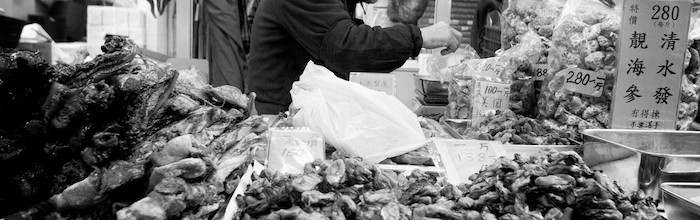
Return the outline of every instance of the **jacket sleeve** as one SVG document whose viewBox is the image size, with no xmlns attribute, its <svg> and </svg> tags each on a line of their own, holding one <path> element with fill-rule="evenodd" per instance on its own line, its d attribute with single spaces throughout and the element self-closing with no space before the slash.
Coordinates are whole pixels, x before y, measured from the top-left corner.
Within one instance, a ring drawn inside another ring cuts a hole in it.
<svg viewBox="0 0 700 220">
<path fill-rule="evenodd" d="M 400 25 L 388 28 L 374 27 L 353 22 L 342 0 L 277 0 L 280 5 L 278 15 L 278 21 L 311 55 L 315 61 L 333 71 L 345 75 L 352 71 L 388 72 L 400 67 L 408 58 L 417 56 L 421 51 L 422 41 L 420 30 L 414 25 Z"/>
</svg>

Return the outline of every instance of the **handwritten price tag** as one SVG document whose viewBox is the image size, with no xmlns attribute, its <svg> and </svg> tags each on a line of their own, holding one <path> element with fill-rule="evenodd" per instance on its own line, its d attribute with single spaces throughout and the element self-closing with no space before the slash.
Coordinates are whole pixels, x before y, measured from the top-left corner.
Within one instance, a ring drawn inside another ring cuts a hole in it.
<svg viewBox="0 0 700 220">
<path fill-rule="evenodd" d="M 448 139 L 435 139 L 429 144 L 437 150 L 439 160 L 446 171 L 446 175 L 449 182 L 455 185 L 466 182 L 471 175 L 479 172 L 482 167 L 490 164 L 496 161 L 496 159 L 502 156 L 506 156 L 506 153 L 501 143 L 493 141 L 466 140 Z"/>
<path fill-rule="evenodd" d="M 504 110 L 509 108 L 510 84 L 506 83 L 499 83 L 477 80 L 475 82 L 475 93 L 474 98 L 472 102 L 473 110 L 472 119 L 477 121 L 481 118 L 485 117 L 486 113 L 491 110 Z"/>
<path fill-rule="evenodd" d="M 505 66 L 503 61 L 495 57 L 491 57 L 493 58 L 471 60 L 467 61 L 474 72 L 474 74 L 486 77 L 491 77 L 496 79 L 500 79 L 505 71 Z"/>
<path fill-rule="evenodd" d="M 392 74 L 372 73 L 357 73 L 353 72 L 350 76 L 349 81 L 358 83 L 372 90 L 384 92 L 389 95 L 395 96 L 396 90 L 396 76 Z"/>
<path fill-rule="evenodd" d="M 585 70 L 577 68 L 569 68 L 561 71 L 556 74 L 565 74 L 565 81 L 564 88 L 570 91 L 592 96 L 597 97 L 601 97 L 605 83 L 606 78 L 605 74 L 593 71 Z"/>
<path fill-rule="evenodd" d="M 533 64 L 534 77 L 536 81 L 542 81 L 550 74 L 551 70 L 549 64 L 545 63 L 538 63 L 534 65 Z"/>
<path fill-rule="evenodd" d="M 312 162 L 316 159 L 323 159 L 325 154 L 325 146 L 321 134 L 306 128 L 275 128 L 269 130 L 268 153 L 267 164 L 270 169 L 274 171 L 280 171 L 281 173 L 298 174 L 303 173 L 303 168 L 306 163 Z"/>
</svg>

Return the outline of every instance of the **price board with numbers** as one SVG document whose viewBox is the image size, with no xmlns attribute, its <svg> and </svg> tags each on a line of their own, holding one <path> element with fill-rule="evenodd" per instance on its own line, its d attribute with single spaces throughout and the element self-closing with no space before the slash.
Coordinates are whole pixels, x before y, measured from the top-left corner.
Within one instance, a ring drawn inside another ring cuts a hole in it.
<svg viewBox="0 0 700 220">
<path fill-rule="evenodd" d="M 618 59 L 617 78 L 615 83 L 614 100 L 612 108 L 612 128 L 623 129 L 660 129 L 675 130 L 682 79 L 691 9 L 691 0 L 665 0 L 661 1 L 647 0 L 623 0 L 623 14 L 621 20 L 622 27 L 619 36 L 620 46 Z"/>
<path fill-rule="evenodd" d="M 303 173 L 303 168 L 306 163 L 312 162 L 316 159 L 323 159 L 325 155 L 325 144 L 321 134 L 306 128 L 273 128 L 269 130 L 267 166 L 273 171 L 278 171 L 282 173 L 297 174 Z"/>
<path fill-rule="evenodd" d="M 435 159 L 437 165 L 445 169 L 448 182 L 456 185 L 467 181 L 470 176 L 480 171 L 482 167 L 490 164 L 496 161 L 496 159 L 502 156 L 507 156 L 505 150 L 500 142 L 494 141 L 466 140 L 452 139 L 435 139 L 429 143 L 436 151 L 438 156 Z"/>
<path fill-rule="evenodd" d="M 355 82 L 368 88 L 373 90 L 378 91 L 384 92 L 389 95 L 394 96 L 396 95 L 396 76 L 392 74 L 382 73 L 366 73 L 352 72 L 349 77 L 349 81 Z"/>
<path fill-rule="evenodd" d="M 478 121 L 485 117 L 488 112 L 492 110 L 505 110 L 509 108 L 510 83 L 499 83 L 479 80 L 475 80 L 474 93 L 474 97 L 472 100 L 472 121 Z"/>
<path fill-rule="evenodd" d="M 558 73 L 564 73 L 565 75 L 564 88 L 570 91 L 592 96 L 596 97 L 600 97 L 602 95 L 606 79 L 605 73 L 603 73 L 575 68 L 568 68 L 563 70 Z"/>
<path fill-rule="evenodd" d="M 547 63 L 538 63 L 533 65 L 533 68 L 535 76 L 534 77 L 536 81 L 543 81 L 550 73 L 551 75 L 551 68 L 549 64 Z"/>
</svg>

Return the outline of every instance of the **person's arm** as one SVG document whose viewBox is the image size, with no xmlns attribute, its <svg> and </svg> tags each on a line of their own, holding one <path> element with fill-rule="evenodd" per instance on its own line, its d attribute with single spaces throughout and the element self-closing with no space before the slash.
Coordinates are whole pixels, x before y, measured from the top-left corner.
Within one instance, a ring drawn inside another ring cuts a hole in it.
<svg viewBox="0 0 700 220">
<path fill-rule="evenodd" d="M 410 57 L 418 55 L 422 45 L 422 41 L 420 29 L 413 25 L 402 25 L 388 28 L 372 27 L 365 25 L 358 25 L 353 22 L 341 0 L 279 0 L 278 22 L 310 53 L 314 60 L 319 62 L 331 70 L 345 75 L 352 71 L 363 71 L 386 72 L 391 71 L 399 67 Z"/>
</svg>

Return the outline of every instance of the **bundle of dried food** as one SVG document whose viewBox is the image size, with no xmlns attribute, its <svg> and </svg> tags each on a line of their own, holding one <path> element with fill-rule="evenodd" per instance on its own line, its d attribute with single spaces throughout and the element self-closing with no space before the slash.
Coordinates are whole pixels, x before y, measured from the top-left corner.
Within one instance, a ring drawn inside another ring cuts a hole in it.
<svg viewBox="0 0 700 220">
<path fill-rule="evenodd" d="M 556 24 L 566 1 L 564 0 L 514 0 L 509 2 L 508 7 L 502 12 L 501 31 L 501 41 L 502 49 L 508 49 L 520 43 L 523 36 L 532 29 L 539 35 L 547 39 L 551 39 Z"/>
<path fill-rule="evenodd" d="M 597 1 L 590 0 L 576 1 L 571 0 L 567 2 L 560 19 L 556 26 L 552 39 L 553 43 L 550 53 L 550 59 L 554 58 L 551 64 L 555 74 L 548 75 L 543 84 L 542 95 L 538 103 L 540 118 L 553 120 L 571 129 L 573 133 L 588 128 L 608 128 L 610 109 L 612 101 L 614 78 L 616 71 L 615 65 L 618 36 L 620 25 L 620 12 Z"/>
<path fill-rule="evenodd" d="M 513 71 L 512 78 L 512 82 L 510 86 L 509 109 L 518 114 L 533 117 L 537 114 L 537 110 L 536 106 L 537 104 L 535 84 L 537 74 L 535 73 L 536 65 L 542 57 L 541 55 L 544 50 L 543 38 L 536 34 L 535 31 L 531 30 L 522 36 L 518 44 L 510 48 L 499 53 L 498 56 L 503 57 L 509 67 L 507 69 Z"/>
<path fill-rule="evenodd" d="M 413 216 L 417 218 L 461 219 L 663 219 L 656 210 L 656 205 L 651 199 L 638 192 L 626 195 L 615 182 L 611 181 L 602 172 L 590 170 L 576 152 L 558 152 L 551 150 L 529 156 L 515 155 L 515 159 L 500 158 L 469 178 L 471 182 L 457 186 L 436 184 L 432 185 L 418 181 L 405 191 L 404 196 L 415 199 L 403 202 L 412 204 Z M 420 191 L 425 196 L 410 196 Z"/>
<path fill-rule="evenodd" d="M 243 219 L 266 219 L 285 216 L 316 215 L 323 219 L 327 218 L 338 219 L 365 219 L 380 216 L 387 219 L 410 219 L 411 211 L 408 207 L 400 203 L 402 186 L 406 185 L 408 180 L 404 177 L 393 172 L 382 171 L 375 166 L 354 158 L 341 157 L 331 160 L 317 160 L 306 165 L 304 175 L 286 175 L 265 170 L 259 175 L 254 175 L 253 180 L 245 193 L 236 198 L 240 208 L 238 215 Z"/>
<path fill-rule="evenodd" d="M 456 67 L 458 72 L 451 77 L 448 88 L 448 103 L 444 118 L 451 119 L 472 119 L 479 116 L 481 112 L 484 112 L 494 108 L 501 109 L 508 108 L 509 94 L 515 66 L 512 65 L 510 57 L 493 57 L 484 59 L 473 59 L 464 61 Z"/>
<path fill-rule="evenodd" d="M 664 219 L 655 211 L 656 204 L 640 192 L 636 192 L 631 195 L 626 195 L 618 185 L 609 179 L 602 172 L 590 170 L 577 153 L 573 152 L 558 152 L 551 150 L 547 152 L 528 156 L 516 155 L 513 160 L 501 158 L 470 178 L 471 182 L 468 186 L 467 197 L 474 200 L 473 207 L 486 209 L 498 216 L 517 216 L 521 218 L 538 219 Z"/>
<path fill-rule="evenodd" d="M 16 168 L 1 173 L 0 184 L 4 190 L 0 193 L 0 216 L 15 213 L 7 218 L 29 219 L 46 217 L 61 218 L 113 219 L 119 217 L 150 216 L 148 211 L 167 210 L 166 214 L 156 216 L 191 218 L 211 218 L 225 201 L 247 166 L 242 166 L 264 151 L 267 139 L 263 134 L 267 128 L 261 117 L 251 117 L 246 120 L 250 101 L 246 95 L 228 88 L 213 88 L 206 85 L 192 72 L 180 72 L 140 59 L 135 45 L 129 40 L 117 37 L 108 39 L 103 49 L 106 53 L 98 56 L 93 61 L 73 66 L 61 64 L 41 73 L 49 76 L 45 82 L 47 86 L 40 103 L 28 103 L 16 108 L 39 109 L 29 119 L 10 129 L 1 129 L 0 164 Z M 118 217 L 115 212 L 125 206 L 120 204 L 128 205 Z M 17 85 L 31 85 L 18 81 Z"/>
<path fill-rule="evenodd" d="M 678 109 L 678 119 L 676 123 L 676 130 L 688 130 L 689 126 L 695 119 L 698 112 L 698 103 L 700 100 L 700 96 L 698 93 L 700 89 L 700 82 L 698 79 L 698 74 L 700 71 L 700 53 L 695 49 L 695 45 L 691 44 L 687 49 L 686 54 L 686 62 L 684 62 L 684 66 L 685 74 L 682 75 L 681 90 L 681 97 Z"/>
<path fill-rule="evenodd" d="M 533 67 L 540 57 L 542 43 L 538 35 L 533 30 L 524 35 L 520 44 L 507 50 L 501 52 L 495 57 L 483 59 L 474 59 L 463 61 L 458 67 L 458 74 L 453 75 L 448 87 L 448 104 L 445 117 L 449 119 L 481 119 L 486 111 L 497 109 L 510 109 L 519 114 L 530 116 L 534 116 L 536 112 L 536 99 L 533 72 Z"/>
<path fill-rule="evenodd" d="M 576 134 L 569 132 L 567 128 L 559 126 L 554 122 L 547 120 L 538 120 L 517 114 L 509 110 L 503 111 L 493 111 L 480 123 L 472 126 L 476 129 L 461 129 L 463 137 L 484 140 L 495 140 L 504 143 L 535 145 L 567 145 L 572 144 L 572 140 L 581 140 Z"/>
<path fill-rule="evenodd" d="M 36 117 L 40 114 L 42 105 L 51 87 L 52 74 L 49 70 L 49 65 L 41 55 L 37 52 L 9 50 L 4 50 L 0 52 L 0 115 L 6 116 L 0 124 L 0 134 L 5 133 L 11 134 L 15 132 L 15 128 Z"/>
</svg>

